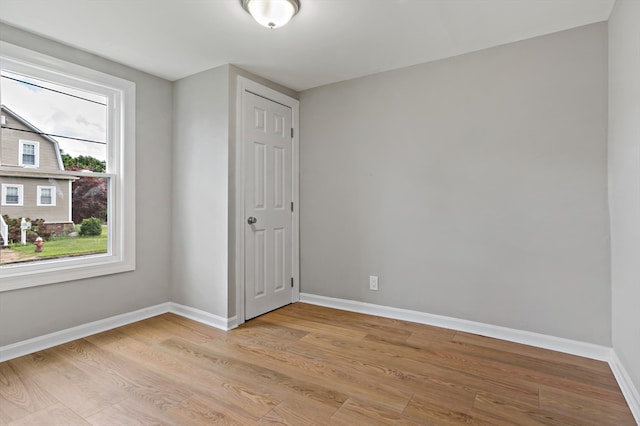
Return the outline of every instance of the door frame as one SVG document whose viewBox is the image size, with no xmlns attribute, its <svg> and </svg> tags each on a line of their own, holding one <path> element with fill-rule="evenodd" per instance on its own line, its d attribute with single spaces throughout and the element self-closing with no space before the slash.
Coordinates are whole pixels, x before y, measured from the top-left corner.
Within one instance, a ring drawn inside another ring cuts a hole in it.
<svg viewBox="0 0 640 426">
<path fill-rule="evenodd" d="M 242 76 L 237 76 L 236 105 L 236 131 L 235 152 L 236 156 L 235 169 L 235 243 L 236 322 L 237 326 L 245 322 L 245 234 L 246 230 L 245 221 L 245 204 L 244 200 L 245 182 L 244 162 L 245 158 L 244 127 L 244 92 L 246 91 L 291 108 L 292 112 L 292 128 L 294 129 L 292 141 L 292 200 L 294 204 L 294 209 L 292 217 L 292 274 L 294 282 L 292 290 L 292 302 L 298 301 L 300 293 L 299 252 L 299 137 L 299 101 L 295 99 Z"/>
</svg>

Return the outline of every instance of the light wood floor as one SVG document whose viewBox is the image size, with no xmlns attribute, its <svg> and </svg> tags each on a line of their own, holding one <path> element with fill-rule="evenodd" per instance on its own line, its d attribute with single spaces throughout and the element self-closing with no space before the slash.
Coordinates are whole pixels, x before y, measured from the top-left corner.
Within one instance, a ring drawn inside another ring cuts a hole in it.
<svg viewBox="0 0 640 426">
<path fill-rule="evenodd" d="M 226 424 L 357 425 L 394 424 L 551 425 L 635 425 L 634 421 L 607 363 L 454 331 L 297 303 L 255 319 L 235 330 L 226 333 L 169 313 L 0 364 L 0 425 L 154 425 Z"/>
</svg>

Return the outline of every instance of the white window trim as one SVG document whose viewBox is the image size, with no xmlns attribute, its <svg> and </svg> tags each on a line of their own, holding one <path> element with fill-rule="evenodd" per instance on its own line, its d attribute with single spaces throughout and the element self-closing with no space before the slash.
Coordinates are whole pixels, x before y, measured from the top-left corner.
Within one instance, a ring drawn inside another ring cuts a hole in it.
<svg viewBox="0 0 640 426">
<path fill-rule="evenodd" d="M 67 195 L 68 211 L 68 221 L 72 223 L 72 182 L 70 179 L 67 183 L 68 187 Z"/>
<path fill-rule="evenodd" d="M 10 207 L 18 207 L 23 206 L 24 201 L 23 190 L 23 184 L 2 184 L 2 201 L 0 205 Z M 7 188 L 11 187 L 18 188 L 18 203 L 16 204 L 6 202 L 7 192 Z"/>
<path fill-rule="evenodd" d="M 37 188 L 37 197 L 36 204 L 37 206 L 48 207 L 55 207 L 56 205 L 57 193 L 57 187 L 55 186 L 46 186 L 38 185 Z M 49 204 L 45 204 L 41 202 L 42 192 L 43 189 L 47 189 L 51 190 L 51 198 L 52 202 Z"/>
<path fill-rule="evenodd" d="M 50 80 L 55 77 L 55 82 L 107 95 L 109 107 L 108 131 L 110 142 L 108 149 L 108 173 L 94 173 L 93 176 L 109 177 L 109 203 L 108 214 L 109 220 L 108 252 L 103 254 L 16 264 L 4 265 L 0 267 L 0 292 L 136 270 L 135 248 L 135 83 L 91 69 L 32 51 L 4 42 L 0 41 L 0 61 L 2 69 Z"/>
<path fill-rule="evenodd" d="M 32 168 L 39 168 L 39 150 L 40 144 L 36 141 L 24 140 L 20 139 L 19 142 L 19 148 L 18 165 L 23 167 Z M 34 155 L 35 153 L 34 165 L 24 164 L 23 160 L 24 148 L 25 145 L 34 145 Z"/>
</svg>

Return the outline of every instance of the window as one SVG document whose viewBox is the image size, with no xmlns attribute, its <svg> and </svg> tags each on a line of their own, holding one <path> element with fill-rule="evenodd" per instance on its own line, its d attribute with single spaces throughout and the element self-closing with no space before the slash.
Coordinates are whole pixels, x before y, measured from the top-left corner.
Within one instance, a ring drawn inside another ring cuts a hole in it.
<svg viewBox="0 0 640 426">
<path fill-rule="evenodd" d="M 23 186 L 14 184 L 2 184 L 2 206 L 23 206 Z"/>
<path fill-rule="evenodd" d="M 39 143 L 31 141 L 19 140 L 19 165 L 26 167 L 39 167 Z"/>
<path fill-rule="evenodd" d="M 37 186 L 37 206 L 56 206 L 56 198 L 57 192 L 55 186 Z"/>
<path fill-rule="evenodd" d="M 17 244 L 8 249 L 16 253 L 6 257 L 7 250 L 0 251 L 0 291 L 4 291 L 135 270 L 135 84 L 123 79 L 31 51 L 0 41 L 0 102 L 2 106 L 0 176 L 2 184 L 2 199 L 0 215 L 7 214 L 11 219 L 29 217 L 34 225 L 28 232 L 33 237 L 56 230 L 46 243 L 42 252 L 34 256 L 32 243 L 22 247 Z M 83 220 L 93 217 L 93 229 L 101 233 L 95 236 L 75 236 Z"/>
</svg>

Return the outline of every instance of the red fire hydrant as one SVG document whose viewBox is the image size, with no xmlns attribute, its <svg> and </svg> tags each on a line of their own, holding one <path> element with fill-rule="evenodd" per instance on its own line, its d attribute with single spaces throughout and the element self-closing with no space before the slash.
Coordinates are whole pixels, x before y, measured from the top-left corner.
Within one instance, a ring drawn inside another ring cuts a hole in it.
<svg viewBox="0 0 640 426">
<path fill-rule="evenodd" d="M 42 252 L 44 244 L 44 242 L 42 238 L 41 237 L 37 237 L 34 244 L 35 244 L 35 252 Z"/>
</svg>

